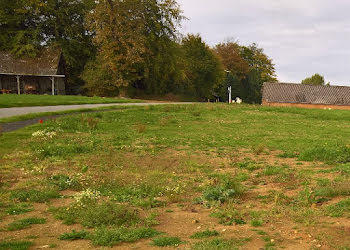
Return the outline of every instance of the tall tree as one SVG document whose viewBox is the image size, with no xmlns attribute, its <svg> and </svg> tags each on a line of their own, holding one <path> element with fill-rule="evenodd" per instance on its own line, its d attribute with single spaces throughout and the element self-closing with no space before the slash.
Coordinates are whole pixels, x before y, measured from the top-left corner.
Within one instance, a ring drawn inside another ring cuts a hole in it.
<svg viewBox="0 0 350 250">
<path fill-rule="evenodd" d="M 176 29 L 178 24 L 181 19 L 181 12 L 175 0 L 146 0 L 142 1 L 136 0 L 103 0 L 98 3 L 96 9 L 90 14 L 90 28 L 96 32 L 94 41 L 98 49 L 97 60 L 102 63 L 101 67 L 106 71 L 110 71 L 115 85 L 120 88 L 130 86 L 142 89 L 149 93 L 164 93 L 164 89 L 172 81 L 168 80 L 173 71 L 174 64 L 174 41 L 176 37 Z"/>
<path fill-rule="evenodd" d="M 231 72 L 234 76 L 236 76 L 240 79 L 244 79 L 249 71 L 249 66 L 247 62 L 243 59 L 240 53 L 240 48 L 239 43 L 231 41 L 227 41 L 229 42 L 221 43 L 215 46 L 214 50 L 221 60 L 226 70 Z"/>
<path fill-rule="evenodd" d="M 35 56 L 39 53 L 41 48 L 49 46 L 57 47 L 62 50 L 65 59 L 67 72 L 68 88 L 68 92 L 73 92 L 81 82 L 79 84 L 79 77 L 87 61 L 94 54 L 94 47 L 91 39 L 93 34 L 88 32 L 85 27 L 85 15 L 92 10 L 95 4 L 95 0 L 10 0 L 2 0 L 0 3 L 0 49 L 5 50 L 10 50 L 18 56 Z"/>
<path fill-rule="evenodd" d="M 205 100 L 211 97 L 217 84 L 221 82 L 223 78 L 224 69 L 219 59 L 215 54 L 213 50 L 208 47 L 199 35 L 194 35 L 190 34 L 182 40 L 182 45 L 184 53 L 185 66 L 184 70 L 185 74 L 185 83 L 186 94 L 196 96 L 200 100 Z"/>
<path fill-rule="evenodd" d="M 263 49 L 258 47 L 257 44 L 254 43 L 248 46 L 240 46 L 240 50 L 241 50 L 240 54 L 243 59 L 249 66 L 250 71 L 254 70 L 254 74 L 258 74 L 260 79 L 261 79 L 261 82 L 275 82 L 277 81 L 274 64 L 273 64 L 271 59 L 265 54 Z"/>
<path fill-rule="evenodd" d="M 301 82 L 302 84 L 317 85 L 325 85 L 325 81 L 324 76 L 321 75 L 316 73 L 312 76 L 305 79 Z"/>
</svg>

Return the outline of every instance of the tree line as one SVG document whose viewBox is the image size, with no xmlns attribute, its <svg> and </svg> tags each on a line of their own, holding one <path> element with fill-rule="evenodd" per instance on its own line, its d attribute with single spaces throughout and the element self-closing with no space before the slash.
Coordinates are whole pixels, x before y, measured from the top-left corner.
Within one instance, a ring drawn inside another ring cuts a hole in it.
<svg viewBox="0 0 350 250">
<path fill-rule="evenodd" d="M 111 96 L 124 95 L 132 97 L 146 95 L 160 96 L 170 93 L 201 101 L 219 97 L 222 101 L 227 100 L 227 87 L 232 86 L 233 94 L 250 103 L 258 103 L 261 99 L 261 87 L 263 82 L 276 81 L 275 69 L 271 59 L 255 43 L 245 47 L 232 39 L 211 47 L 197 34 L 181 34 L 179 30 L 184 17 L 176 0 L 18 0 L 1 0 L 0 5 L 0 50 L 10 51 L 19 57 L 26 56 L 36 57 L 43 47 L 56 47 L 62 50 L 65 61 L 67 76 L 67 91 L 72 94 L 83 93 L 88 95 Z"/>
</svg>

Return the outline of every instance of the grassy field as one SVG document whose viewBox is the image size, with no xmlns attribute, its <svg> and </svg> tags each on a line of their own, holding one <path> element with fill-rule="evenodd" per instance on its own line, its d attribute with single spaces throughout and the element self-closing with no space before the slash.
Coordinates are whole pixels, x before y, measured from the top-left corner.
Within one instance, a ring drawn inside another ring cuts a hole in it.
<svg viewBox="0 0 350 250">
<path fill-rule="evenodd" d="M 67 116 L 23 129 L 16 132 L 3 134 L 0 139 L 0 249 L 22 249 L 46 247 L 62 249 L 86 249 L 108 247 L 123 249 L 152 249 L 164 247 L 175 247 L 181 249 L 350 249 L 350 111 L 312 110 L 241 105 L 207 104 L 197 104 L 184 106 L 164 106 L 128 107 L 103 113 L 91 113 Z"/>
<path fill-rule="evenodd" d="M 27 94 L 23 95 L 7 94 L 0 94 L 0 108 L 18 107 L 39 106 L 49 106 L 64 105 L 87 104 L 115 103 L 131 103 L 140 102 L 139 100 L 127 99 L 108 98 L 96 97 L 74 96 L 65 96 L 59 95 L 55 96 L 47 95 L 31 95 Z"/>
</svg>

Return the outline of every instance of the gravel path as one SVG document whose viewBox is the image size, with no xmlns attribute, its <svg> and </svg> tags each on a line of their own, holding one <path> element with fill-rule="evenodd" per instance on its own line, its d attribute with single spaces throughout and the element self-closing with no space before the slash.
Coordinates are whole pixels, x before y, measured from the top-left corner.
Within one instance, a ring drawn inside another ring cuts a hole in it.
<svg viewBox="0 0 350 250">
<path fill-rule="evenodd" d="M 0 111 L 0 118 L 6 118 L 14 116 L 24 115 L 34 113 L 53 112 L 70 110 L 85 109 L 104 107 L 115 106 L 139 106 L 156 105 L 173 104 L 171 105 L 178 104 L 192 104 L 190 103 L 185 103 L 181 102 L 183 103 L 127 103 L 105 104 L 90 104 L 74 105 L 70 105 L 48 106 L 26 107 L 1 108 Z"/>
</svg>

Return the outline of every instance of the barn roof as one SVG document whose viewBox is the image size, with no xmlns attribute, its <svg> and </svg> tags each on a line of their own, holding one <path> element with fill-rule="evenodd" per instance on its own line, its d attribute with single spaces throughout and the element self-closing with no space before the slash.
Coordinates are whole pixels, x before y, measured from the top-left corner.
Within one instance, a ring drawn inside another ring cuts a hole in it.
<svg viewBox="0 0 350 250">
<path fill-rule="evenodd" d="M 264 83 L 262 92 L 264 101 L 272 103 L 291 103 L 314 104 L 320 104 L 343 105 L 350 105 L 350 87 L 340 86 L 330 86 L 310 85 L 302 84 L 280 83 Z"/>
<path fill-rule="evenodd" d="M 52 49 L 45 49 L 40 52 L 39 56 L 32 58 L 33 57 L 18 58 L 9 52 L 0 51 L 0 74 L 15 75 L 21 75 L 44 76 L 53 76 L 58 75 L 58 70 L 59 64 L 61 57 L 61 51 Z"/>
</svg>

